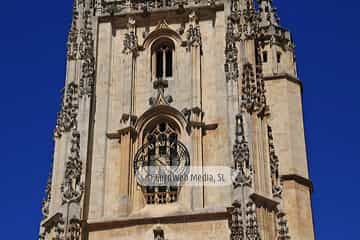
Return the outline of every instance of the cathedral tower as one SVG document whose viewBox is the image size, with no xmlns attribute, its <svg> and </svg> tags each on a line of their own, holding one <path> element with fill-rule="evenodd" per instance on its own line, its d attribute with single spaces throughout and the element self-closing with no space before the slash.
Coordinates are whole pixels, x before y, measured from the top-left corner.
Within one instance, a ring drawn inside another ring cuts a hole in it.
<svg viewBox="0 0 360 240">
<path fill-rule="evenodd" d="M 108 0 L 74 0 L 73 19 L 68 37 L 66 82 L 54 134 L 55 147 L 53 165 L 42 207 L 43 219 L 40 225 L 40 239 L 78 240 L 153 239 L 181 240 L 188 239 L 275 240 L 314 240 L 311 204 L 312 183 L 309 179 L 304 134 L 301 94 L 302 85 L 297 76 L 294 45 L 290 32 L 282 27 L 272 0 Z M 142 183 L 139 172 L 159 167 L 179 171 L 186 177 L 189 169 L 199 169 L 203 173 L 211 169 L 230 169 L 231 183 L 218 186 L 207 184 L 205 178 L 200 178 L 200 184 L 176 184 L 154 185 Z"/>
</svg>

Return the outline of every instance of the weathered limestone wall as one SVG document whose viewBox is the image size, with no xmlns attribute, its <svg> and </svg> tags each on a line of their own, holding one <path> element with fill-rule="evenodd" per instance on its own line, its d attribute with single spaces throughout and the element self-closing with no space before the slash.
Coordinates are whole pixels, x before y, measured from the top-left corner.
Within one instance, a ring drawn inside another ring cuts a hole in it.
<svg viewBox="0 0 360 240">
<path fill-rule="evenodd" d="M 123 44 L 124 36 L 127 31 L 126 25 L 127 19 L 123 19 L 116 22 L 100 22 L 98 28 L 97 62 L 96 103 L 94 133 L 94 146 L 92 154 L 92 170 L 89 209 L 89 219 L 125 216 L 130 213 L 133 206 L 138 205 L 131 195 L 131 185 L 129 175 L 132 171 L 128 148 L 130 146 L 119 142 L 115 139 L 108 139 L 105 134 L 115 132 L 122 127 L 120 121 L 122 114 L 129 113 L 131 100 L 131 55 L 123 54 Z M 205 113 L 204 122 L 208 124 L 218 124 L 218 129 L 207 131 L 201 143 L 201 139 L 197 140 L 203 145 L 203 151 L 201 162 L 206 166 L 231 165 L 231 159 L 223 156 L 231 156 L 231 148 L 228 125 L 226 102 L 226 83 L 223 68 L 224 54 L 225 40 L 224 13 L 220 11 L 213 14 L 214 19 L 200 19 L 200 26 L 202 37 L 202 54 L 199 67 L 201 82 L 201 99 L 202 108 Z M 174 67 L 174 79 L 169 81 L 169 88 L 165 90 L 165 94 L 171 95 L 175 101 L 171 105 L 180 111 L 185 108 L 197 107 L 192 105 L 193 86 L 191 82 L 192 77 L 189 69 L 193 68 L 193 56 L 179 40 L 175 40 Z M 149 108 L 148 100 L 155 95 L 151 80 L 151 51 L 150 46 L 140 52 L 136 59 L 135 78 L 134 86 L 132 90 L 135 97 L 133 105 L 135 115 L 139 116 Z M 202 207 L 208 208 L 225 207 L 231 204 L 231 186 L 218 189 L 211 187 L 205 187 L 204 196 L 195 200 Z M 147 30 L 140 21 L 136 31 L 139 38 L 139 43 L 143 43 L 142 33 Z M 169 28 L 175 30 L 179 28 L 180 24 L 172 22 L 171 17 L 168 21 Z M 153 31 L 161 19 L 152 20 L 149 32 Z M 183 42 L 186 38 L 185 33 L 181 37 Z M 135 152 L 138 146 L 134 146 Z"/>
<path fill-rule="evenodd" d="M 109 101 L 111 65 L 112 34 L 111 23 L 101 23 L 98 28 L 97 64 L 95 112 L 92 157 L 92 163 L 91 178 L 89 208 L 89 218 L 95 218 L 103 216 L 104 212 L 104 204 L 105 190 L 104 185 L 106 173 L 105 170 L 105 165 L 107 158 L 107 147 L 108 141 L 105 133 L 108 131 L 108 120 L 110 112 Z"/>
<path fill-rule="evenodd" d="M 134 214 L 138 217 L 150 217 L 158 212 L 145 207 L 141 195 L 140 190 L 132 180 L 132 161 L 139 144 L 131 142 L 132 136 L 125 134 L 120 139 L 109 139 L 106 134 L 115 132 L 124 127 L 120 121 L 123 113 L 128 114 L 132 111 L 138 117 L 149 108 L 148 100 L 155 95 L 151 73 L 151 45 L 141 50 L 136 58 L 134 76 L 131 71 L 132 56 L 123 53 L 123 45 L 127 19 L 123 18 L 114 22 L 100 22 L 98 28 L 95 125 L 94 126 L 94 146 L 92 152 L 92 164 L 89 209 L 89 220 L 116 219 Z M 194 142 L 199 142 L 202 148 L 201 157 L 196 161 L 207 166 L 233 166 L 232 149 L 235 129 L 229 118 L 237 114 L 228 106 L 229 90 L 224 74 L 225 18 L 223 11 L 217 11 L 211 19 L 200 19 L 199 23 L 202 36 L 202 56 L 198 59 L 194 59 L 195 54 L 188 52 L 182 42 L 186 39 L 185 34 L 180 35 L 180 40 L 174 39 L 175 48 L 174 59 L 174 79 L 169 81 L 169 86 L 164 95 L 171 95 L 174 101 L 171 105 L 180 111 L 185 108 L 200 107 L 205 114 L 203 121 L 207 124 L 218 124 L 217 129 L 204 132 L 203 138 L 200 133 L 188 143 L 189 151 L 193 151 Z M 276 152 L 280 160 L 280 171 L 282 175 L 297 175 L 307 179 L 308 175 L 301 101 L 301 88 L 299 84 L 281 78 L 266 81 L 266 94 L 271 113 L 270 122 L 273 129 Z M 298 239 L 304 235 L 313 240 L 312 221 L 307 220 L 311 215 L 310 193 L 308 188 L 285 180 L 284 187 L 285 211 L 289 217 L 290 233 Z M 232 202 L 232 186 L 220 188 L 208 187 L 201 189 L 182 189 L 178 203 L 164 208 L 159 212 L 170 214 L 179 210 L 189 212 L 198 208 L 212 209 L 230 206 Z M 214 238 L 227 239 L 229 235 L 227 221 L 168 224 L 162 225 L 168 239 L 201 238 Z M 155 225 L 139 225 L 135 227 L 124 227 L 116 229 L 90 232 L 89 239 L 114 239 L 121 235 L 125 239 L 134 239 L 139 237 L 152 238 Z M 150 29 L 146 28 L 144 22 L 139 21 L 136 31 L 140 44 L 144 42 L 143 32 L 152 32 L 163 17 L 149 21 Z M 200 74 L 199 79 L 201 88 L 199 106 L 194 106 L 194 78 L 194 63 L 198 63 Z M 270 183 L 258 178 L 258 190 L 270 196 Z M 276 69 L 276 73 L 282 73 L 285 65 L 294 67 L 292 55 L 283 55 L 284 65 Z M 177 30 L 182 26 L 172 21 L 170 15 L 165 15 L 170 29 Z M 245 46 L 248 57 L 255 63 L 253 45 Z M 266 125 L 260 124 L 254 127 L 255 133 L 266 132 Z M 264 67 L 265 76 L 273 74 L 275 69 Z M 270 167 L 266 165 L 260 176 L 270 179 L 266 173 Z M 264 232 L 273 233 L 273 226 L 264 225 Z M 260 168 L 265 156 L 258 156 L 257 162 Z M 263 141 L 260 135 L 257 140 Z M 295 72 L 285 72 L 289 74 L 295 74 Z M 132 86 L 132 76 L 135 80 Z M 268 144 L 263 142 L 264 147 Z"/>
<path fill-rule="evenodd" d="M 202 32 L 203 46 L 202 79 L 202 101 L 203 111 L 205 112 L 204 121 L 209 124 L 218 124 L 218 129 L 211 131 L 207 131 L 203 141 L 204 151 L 203 157 L 205 166 L 232 166 L 232 161 L 231 154 L 233 141 L 229 133 L 231 131 L 228 124 L 227 89 L 223 64 L 225 61 L 224 51 L 225 47 L 224 35 L 225 36 L 225 20 L 224 12 L 217 12 L 214 28 L 209 21 L 206 26 L 201 25 Z M 205 187 L 204 194 L 204 204 L 205 208 L 222 207 L 231 205 L 231 191 L 232 186 L 219 188 L 209 187 Z"/>
<path fill-rule="evenodd" d="M 284 176 L 288 176 L 283 182 L 283 189 L 284 209 L 288 217 L 290 232 L 292 239 L 314 239 L 311 205 L 309 179 L 306 151 L 304 131 L 302 106 L 301 91 L 301 87 L 300 82 L 295 82 L 294 78 L 279 77 L 279 78 L 266 81 L 266 90 L 267 100 L 271 110 L 270 122 L 273 129 L 274 140 L 277 152 L 280 162 L 280 173 Z M 291 180 L 295 178 L 298 181 Z M 299 183 L 298 179 L 302 179 Z"/>
<path fill-rule="evenodd" d="M 94 231 L 89 233 L 89 240 L 96 240 L 100 239 L 113 240 L 118 240 L 120 237 L 122 240 L 145 239 L 154 239 L 154 235 L 153 230 L 160 226 L 164 231 L 165 235 L 165 239 L 181 240 L 188 239 L 228 239 L 230 234 L 228 228 L 228 224 L 226 220 L 218 220 L 216 221 L 192 222 L 189 221 L 185 223 L 156 224 L 150 224 L 127 227 L 108 230 L 100 231 Z"/>
<path fill-rule="evenodd" d="M 273 129 L 274 139 L 276 150 L 280 160 L 280 171 L 282 175 L 296 174 L 305 178 L 308 178 L 308 170 L 306 152 L 304 131 L 302 105 L 301 92 L 301 87 L 299 83 L 295 83 L 284 78 L 278 78 L 280 79 L 269 80 L 265 82 L 266 88 L 266 94 L 271 113 L 270 118 L 270 122 Z"/>
<path fill-rule="evenodd" d="M 294 181 L 284 181 L 284 194 L 283 192 L 284 199 L 284 207 L 288 217 L 290 233 L 293 240 L 301 240 L 305 239 L 309 240 L 313 240 L 314 238 L 313 222 L 311 204 L 311 198 L 309 188 L 305 186 Z"/>
</svg>

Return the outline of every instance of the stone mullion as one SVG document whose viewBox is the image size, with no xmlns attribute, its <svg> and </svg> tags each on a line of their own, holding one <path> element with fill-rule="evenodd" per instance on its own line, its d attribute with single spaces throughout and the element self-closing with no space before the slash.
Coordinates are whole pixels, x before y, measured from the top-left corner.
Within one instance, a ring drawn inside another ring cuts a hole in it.
<svg viewBox="0 0 360 240">
<path fill-rule="evenodd" d="M 163 64 L 162 75 L 163 79 L 166 79 L 166 51 L 163 49 L 161 49 L 162 53 Z"/>
</svg>

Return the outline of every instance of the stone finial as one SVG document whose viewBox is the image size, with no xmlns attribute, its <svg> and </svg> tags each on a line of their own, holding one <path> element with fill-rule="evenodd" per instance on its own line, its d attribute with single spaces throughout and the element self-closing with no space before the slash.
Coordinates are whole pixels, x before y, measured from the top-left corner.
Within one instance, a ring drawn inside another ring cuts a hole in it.
<svg viewBox="0 0 360 240">
<path fill-rule="evenodd" d="M 243 115 L 239 114 L 236 117 L 236 139 L 233 148 L 234 169 L 233 184 L 235 188 L 240 187 L 246 186 L 251 187 L 252 185 L 253 171 L 250 161 L 250 152 L 249 145 L 247 141 L 245 135 Z"/>
<path fill-rule="evenodd" d="M 128 32 L 125 34 L 124 45 L 123 53 L 129 54 L 131 53 L 136 57 L 138 53 L 138 38 L 136 34 L 136 22 L 134 18 L 129 16 L 127 28 L 128 26 Z"/>
<path fill-rule="evenodd" d="M 232 19 L 228 19 L 227 22 L 226 40 L 225 57 L 226 60 L 224 65 L 226 78 L 227 81 L 237 81 L 239 77 L 238 55 L 238 50 L 236 44 L 235 27 Z"/>
<path fill-rule="evenodd" d="M 170 95 L 166 96 L 164 94 L 165 90 L 168 86 L 168 81 L 163 79 L 157 79 L 155 82 L 154 80 L 153 87 L 156 91 L 157 89 L 157 95 L 156 97 L 152 97 L 149 99 L 149 103 L 151 106 L 160 105 L 168 105 L 172 103 L 173 101 L 172 95 L 171 97 Z"/>
<path fill-rule="evenodd" d="M 187 38 L 186 42 L 186 46 L 188 51 L 193 47 L 198 48 L 196 47 L 201 47 L 202 43 L 201 31 L 200 30 L 199 20 L 197 15 L 194 11 L 189 14 L 189 25 L 186 38 Z"/>
<path fill-rule="evenodd" d="M 278 211 L 276 215 L 277 221 L 278 240 L 290 240 L 291 238 L 289 232 L 288 222 L 286 218 L 286 215 L 282 209 L 278 209 Z"/>
<path fill-rule="evenodd" d="M 78 96 L 78 86 L 76 83 L 72 82 L 70 83 L 69 83 L 63 97 L 61 108 L 60 112 L 58 114 L 57 121 L 54 133 L 55 138 L 56 137 L 61 137 L 64 132 L 69 132 L 77 123 L 77 118 L 79 105 Z"/>
<path fill-rule="evenodd" d="M 231 5 L 230 10 L 231 10 L 229 18 L 233 20 L 236 23 L 237 27 L 237 35 L 238 40 L 244 40 L 253 39 L 255 36 L 258 30 L 258 16 L 256 11 L 254 7 L 254 4 L 252 0 L 242 0 L 238 1 L 235 0 L 231 1 Z"/>
<path fill-rule="evenodd" d="M 267 106 L 266 104 L 265 89 L 264 82 L 262 78 L 261 72 L 258 72 L 262 69 L 257 69 L 256 77 L 251 63 L 247 63 L 243 65 L 242 88 L 241 105 L 242 109 L 247 111 L 249 114 L 255 113 L 259 113 L 265 110 Z"/>
<path fill-rule="evenodd" d="M 62 193 L 63 204 L 73 202 L 79 202 L 81 198 L 83 193 L 84 187 L 83 183 L 81 181 L 81 177 L 83 165 L 80 156 L 80 134 L 75 127 L 72 131 L 71 145 L 70 150 L 70 154 L 66 163 L 66 167 L 64 177 L 63 183 L 61 186 L 61 195 Z"/>
<path fill-rule="evenodd" d="M 280 20 L 277 14 L 277 10 L 273 5 L 273 0 L 258 0 L 259 7 L 260 23 L 260 27 L 273 26 L 279 26 L 280 22 Z"/>
</svg>

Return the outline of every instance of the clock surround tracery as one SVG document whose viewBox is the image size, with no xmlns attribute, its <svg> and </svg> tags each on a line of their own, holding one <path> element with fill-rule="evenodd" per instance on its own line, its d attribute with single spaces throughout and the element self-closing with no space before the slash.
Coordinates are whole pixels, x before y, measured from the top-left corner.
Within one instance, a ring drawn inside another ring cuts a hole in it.
<svg viewBox="0 0 360 240">
<path fill-rule="evenodd" d="M 190 158 L 189 153 L 185 145 L 180 140 L 181 130 L 174 122 L 166 118 L 160 118 L 159 120 L 153 121 L 144 129 L 144 133 L 142 136 L 142 145 L 137 152 L 134 159 L 134 167 L 135 173 L 138 177 L 161 176 L 168 180 L 166 181 L 145 182 L 138 179 L 138 183 L 141 187 L 146 204 L 163 204 L 176 202 L 181 188 L 181 181 L 174 181 L 168 179 L 174 179 L 172 176 L 180 174 L 186 174 L 187 167 L 190 165 Z"/>
</svg>

